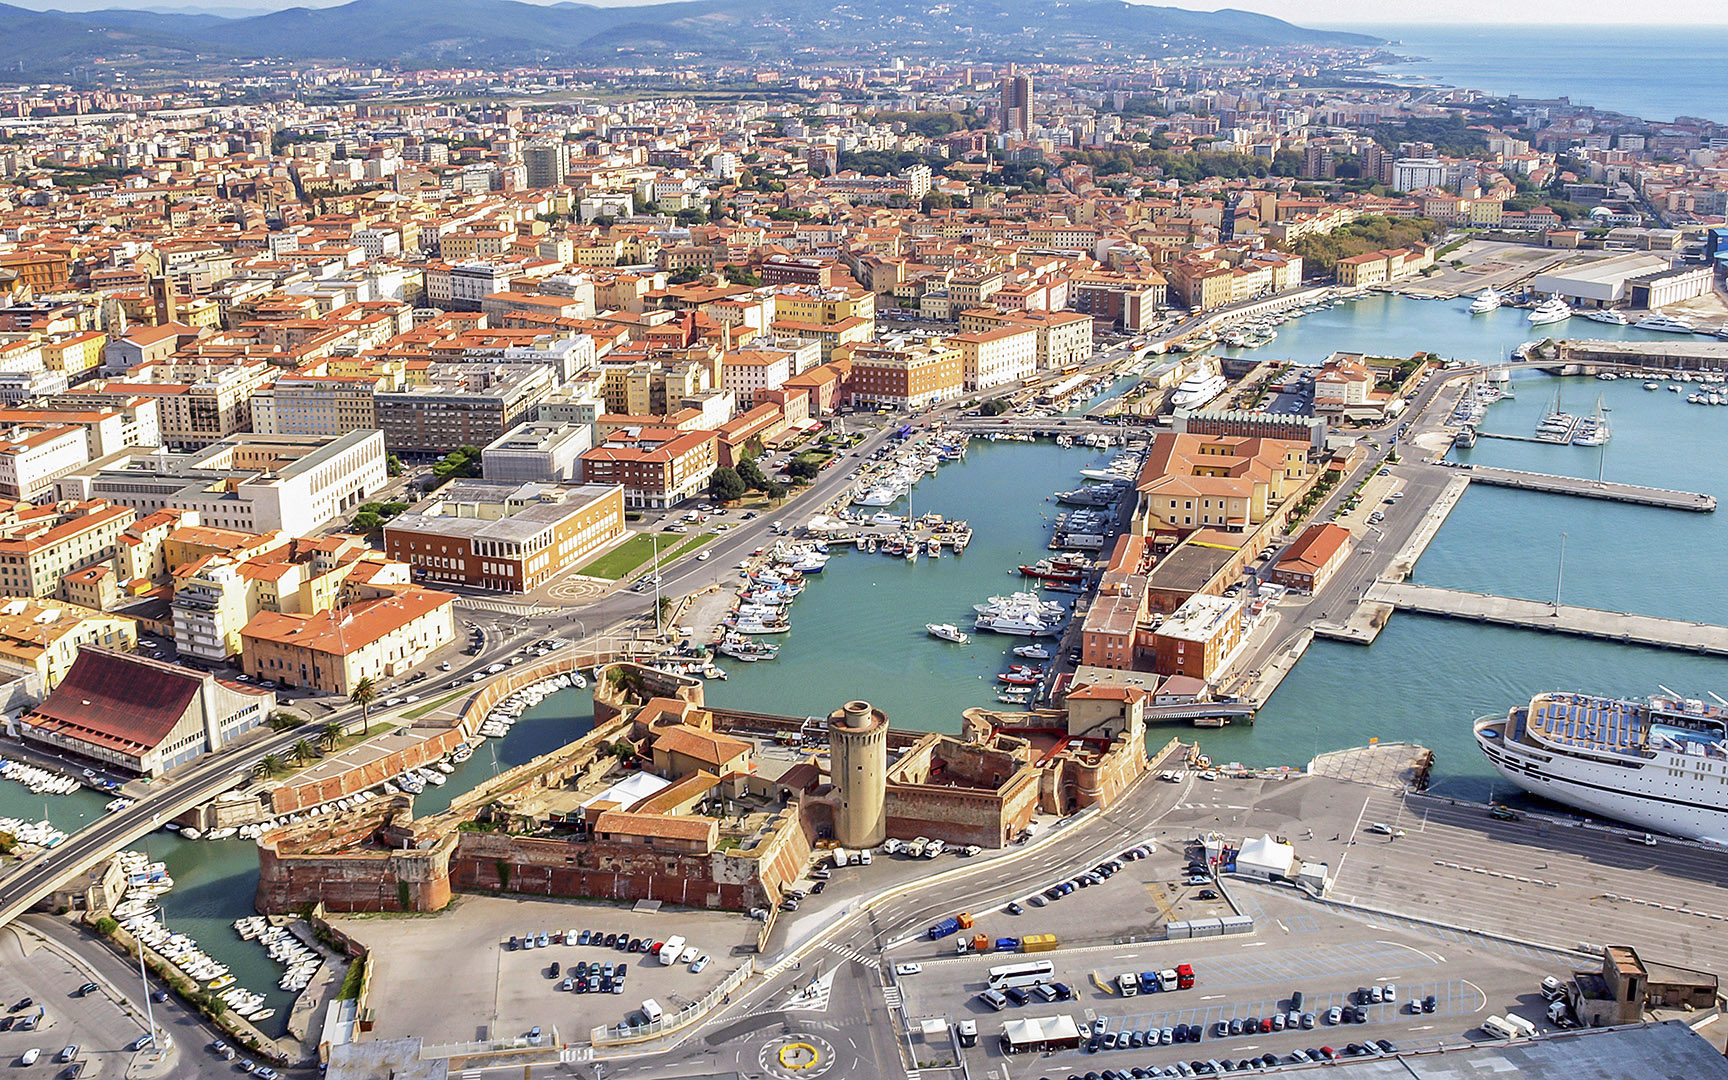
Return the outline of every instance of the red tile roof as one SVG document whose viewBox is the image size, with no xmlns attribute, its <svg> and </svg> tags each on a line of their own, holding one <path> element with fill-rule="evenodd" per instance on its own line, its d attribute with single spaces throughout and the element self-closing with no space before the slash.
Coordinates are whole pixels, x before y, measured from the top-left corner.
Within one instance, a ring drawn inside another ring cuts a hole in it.
<svg viewBox="0 0 1728 1080">
<path fill-rule="evenodd" d="M 155 748 L 168 736 L 200 689 L 201 675 L 175 666 L 105 649 L 82 647 L 69 673 L 55 690 L 25 721 L 41 730 L 138 755 Z"/>
</svg>

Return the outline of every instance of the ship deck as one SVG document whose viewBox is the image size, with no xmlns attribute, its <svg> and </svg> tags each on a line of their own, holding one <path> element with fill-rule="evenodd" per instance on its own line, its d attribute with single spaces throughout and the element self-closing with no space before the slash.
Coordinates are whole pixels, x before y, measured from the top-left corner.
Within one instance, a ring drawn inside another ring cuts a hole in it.
<svg viewBox="0 0 1728 1080">
<path fill-rule="evenodd" d="M 1582 695 L 1559 694 L 1539 698 L 1526 720 L 1528 727 L 1558 746 L 1602 750 L 1635 756 L 1646 747 L 1648 739 L 1648 721 L 1642 710 L 1634 708 L 1631 703 Z"/>
</svg>

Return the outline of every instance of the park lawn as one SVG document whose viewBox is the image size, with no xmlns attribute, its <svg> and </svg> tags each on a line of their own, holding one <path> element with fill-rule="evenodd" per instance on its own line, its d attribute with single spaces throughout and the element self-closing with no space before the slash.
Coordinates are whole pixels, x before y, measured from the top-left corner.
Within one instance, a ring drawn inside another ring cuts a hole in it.
<svg viewBox="0 0 1728 1080">
<path fill-rule="evenodd" d="M 617 580 L 628 576 L 654 558 L 655 544 L 654 534 L 638 534 L 581 569 L 579 574 Z M 713 539 L 715 534 L 705 533 L 692 536 L 666 535 L 660 542 L 660 565 L 663 566 L 673 559 Z M 675 539 L 681 541 L 674 546 L 670 542 Z"/>
</svg>

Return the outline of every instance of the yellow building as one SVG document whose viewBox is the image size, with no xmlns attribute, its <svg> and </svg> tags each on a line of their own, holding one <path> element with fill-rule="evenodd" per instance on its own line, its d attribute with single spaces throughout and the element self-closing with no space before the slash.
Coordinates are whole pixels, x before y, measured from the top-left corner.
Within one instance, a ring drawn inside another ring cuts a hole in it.
<svg viewBox="0 0 1728 1080">
<path fill-rule="evenodd" d="M 43 342 L 41 352 L 43 363 L 50 370 L 63 371 L 68 379 L 76 381 L 81 375 L 96 368 L 101 364 L 107 340 L 105 335 L 99 332 L 92 331 L 87 333 L 74 334 Z"/>
<path fill-rule="evenodd" d="M 1210 436 L 1181 433 L 1157 434 L 1136 482 L 1138 499 L 1133 531 L 1143 535 L 1159 533 L 1185 534 L 1201 527 L 1238 533 L 1262 522 L 1308 478 L 1307 441 L 1235 436 Z"/>
<path fill-rule="evenodd" d="M 875 312 L 875 293 L 865 289 L 823 288 L 812 286 L 783 286 L 776 289 L 774 318 L 778 321 L 824 325 L 837 324 L 853 318 L 873 323 Z"/>
<path fill-rule="evenodd" d="M 252 678 L 347 697 L 361 679 L 383 680 L 404 674 L 455 639 L 453 606 L 456 594 L 405 585 L 358 599 L 338 609 L 310 614 L 262 612 L 243 628 L 242 663 Z"/>
<path fill-rule="evenodd" d="M 43 680 L 47 689 L 55 688 L 76 660 L 80 646 L 97 645 L 129 652 L 136 647 L 136 624 L 134 620 L 58 601 L 46 601 L 13 596 L 0 598 L 0 668 L 16 674 L 32 673 Z"/>
</svg>

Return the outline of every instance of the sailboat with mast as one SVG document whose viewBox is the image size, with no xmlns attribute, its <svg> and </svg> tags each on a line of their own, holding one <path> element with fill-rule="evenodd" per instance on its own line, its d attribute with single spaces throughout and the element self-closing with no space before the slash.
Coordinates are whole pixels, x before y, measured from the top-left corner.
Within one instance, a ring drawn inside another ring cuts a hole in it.
<svg viewBox="0 0 1728 1080">
<path fill-rule="evenodd" d="M 1612 436 L 1611 426 L 1606 415 L 1607 409 L 1599 395 L 1595 411 L 1591 416 L 1580 419 L 1572 440 L 1575 445 L 1588 446 L 1601 446 L 1606 444 Z"/>
</svg>

